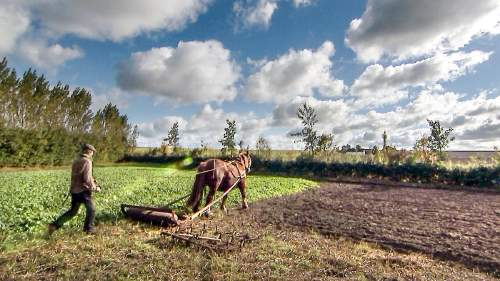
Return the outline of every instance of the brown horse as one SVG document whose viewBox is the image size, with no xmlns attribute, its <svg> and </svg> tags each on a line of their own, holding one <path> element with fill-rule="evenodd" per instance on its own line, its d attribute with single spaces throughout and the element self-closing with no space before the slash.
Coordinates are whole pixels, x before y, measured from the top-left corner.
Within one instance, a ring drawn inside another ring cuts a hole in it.
<svg viewBox="0 0 500 281">
<path fill-rule="evenodd" d="M 240 153 L 238 157 L 235 160 L 227 162 L 219 159 L 210 159 L 199 164 L 197 169 L 197 173 L 190 197 L 187 202 L 187 205 L 191 207 L 194 212 L 197 212 L 200 206 L 203 191 L 206 185 L 209 185 L 209 190 L 206 200 L 206 204 L 205 206 L 211 203 L 216 192 L 217 191 L 225 192 L 235 184 L 239 180 L 237 184 L 242 198 L 242 208 L 248 208 L 248 204 L 246 198 L 246 184 L 245 180 L 246 174 L 250 171 L 251 163 L 251 159 L 247 151 L 246 153 Z M 225 203 L 227 199 L 227 195 L 223 197 L 220 208 L 225 211 L 226 211 Z"/>
</svg>

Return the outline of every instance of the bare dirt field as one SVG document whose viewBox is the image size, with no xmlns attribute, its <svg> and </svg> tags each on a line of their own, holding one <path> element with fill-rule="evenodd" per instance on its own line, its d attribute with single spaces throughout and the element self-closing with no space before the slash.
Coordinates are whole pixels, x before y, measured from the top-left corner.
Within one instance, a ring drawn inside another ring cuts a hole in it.
<svg viewBox="0 0 500 281">
<path fill-rule="evenodd" d="M 289 196 L 260 201 L 252 205 L 253 216 L 261 222 L 272 224 L 283 229 L 288 228 L 299 229 L 308 228 L 318 230 L 321 234 L 349 237 L 375 243 L 399 250 L 420 251 L 440 259 L 457 261 L 471 268 L 477 268 L 500 276 L 500 193 L 490 192 L 458 191 L 431 189 L 384 187 L 366 184 L 362 185 L 325 182 L 320 188 Z"/>
</svg>

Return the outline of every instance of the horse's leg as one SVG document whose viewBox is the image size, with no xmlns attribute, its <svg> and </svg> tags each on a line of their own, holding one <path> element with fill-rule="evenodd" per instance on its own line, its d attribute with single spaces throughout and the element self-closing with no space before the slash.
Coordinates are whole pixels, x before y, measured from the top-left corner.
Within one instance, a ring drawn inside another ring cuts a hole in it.
<svg viewBox="0 0 500 281">
<path fill-rule="evenodd" d="M 222 177 L 215 179 L 215 185 L 213 186 L 209 186 L 209 191 L 207 197 L 207 202 L 205 203 L 205 207 L 206 206 L 211 203 L 214 198 L 215 194 L 219 188 L 222 183 Z M 208 216 L 210 215 L 210 208 L 209 207 L 205 215 Z"/>
<path fill-rule="evenodd" d="M 202 194 L 199 195 L 200 197 L 196 202 L 192 208 L 193 212 L 197 212 L 200 208 L 201 203 L 202 204 L 204 192 L 205 187 L 204 185 L 201 189 L 200 193 Z"/>
<path fill-rule="evenodd" d="M 226 201 L 228 196 L 226 194 L 224 197 L 223 195 L 222 201 L 220 207 L 220 209 L 226 213 L 227 213 L 227 208 L 225 206 Z"/>
<path fill-rule="evenodd" d="M 213 198 L 220 185 L 222 181 L 222 180 L 217 179 L 214 186 L 210 186 L 209 184 L 209 191 L 206 199 L 206 203 L 205 206 L 209 205 L 213 200 Z M 209 216 L 211 212 L 210 211 L 210 207 L 205 213 L 206 216 Z"/>
<path fill-rule="evenodd" d="M 205 206 L 209 205 L 213 200 L 213 198 L 215 194 L 215 189 L 209 186 L 209 191 L 206 199 L 206 203 Z M 209 207 L 205 212 L 204 214 L 207 216 L 208 216 L 212 213 L 211 212 Z"/>
<path fill-rule="evenodd" d="M 197 174 L 195 178 L 195 182 L 194 182 L 190 196 L 187 202 L 187 205 L 192 208 L 193 212 L 197 212 L 201 203 L 203 199 L 203 191 L 205 187 L 206 183 L 206 179 L 205 174 Z M 202 170 L 202 164 L 199 165 L 198 171 Z"/>
<path fill-rule="evenodd" d="M 247 209 L 249 208 L 248 203 L 246 197 L 246 192 L 245 187 L 246 189 L 246 184 L 245 179 L 241 179 L 241 180 L 238 184 L 242 199 L 242 207 L 243 209 Z"/>
</svg>

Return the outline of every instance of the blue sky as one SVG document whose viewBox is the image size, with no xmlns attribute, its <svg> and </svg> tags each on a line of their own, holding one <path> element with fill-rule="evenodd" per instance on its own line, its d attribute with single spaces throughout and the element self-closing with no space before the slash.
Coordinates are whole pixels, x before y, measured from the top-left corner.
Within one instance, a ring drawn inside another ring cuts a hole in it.
<svg viewBox="0 0 500 281">
<path fill-rule="evenodd" d="M 336 145 L 348 144 L 369 147 L 380 144 L 382 131 L 388 131 L 391 143 L 400 147 L 411 147 L 416 139 L 428 133 L 426 118 L 437 119 L 455 129 L 456 141 L 451 144 L 451 149 L 489 149 L 500 145 L 500 105 L 498 72 L 500 68 L 500 4 L 493 0 L 487 0 L 476 3 L 466 0 L 455 1 L 452 7 L 447 0 L 426 1 L 382 0 L 357 1 L 297 0 L 201 0 L 93 1 L 73 0 L 18 1 L 6 0 L 0 9 L 0 35 L 5 39 L 0 45 L 0 56 L 6 56 L 12 65 L 21 72 L 31 66 L 46 74 L 52 82 L 63 81 L 74 87 L 81 86 L 91 89 L 94 96 L 93 108 L 97 109 L 108 102 L 115 103 L 140 129 L 140 144 L 148 146 L 158 145 L 174 121 L 181 124 L 181 145 L 195 147 L 203 140 L 214 147 L 222 134 L 226 119 L 236 119 L 239 127 L 238 137 L 251 147 L 259 136 L 265 136 L 274 148 L 301 148 L 301 144 L 287 137 L 287 133 L 300 126 L 294 112 L 301 103 L 307 102 L 315 107 L 319 114 L 318 130 L 325 133 L 333 133 Z"/>
</svg>

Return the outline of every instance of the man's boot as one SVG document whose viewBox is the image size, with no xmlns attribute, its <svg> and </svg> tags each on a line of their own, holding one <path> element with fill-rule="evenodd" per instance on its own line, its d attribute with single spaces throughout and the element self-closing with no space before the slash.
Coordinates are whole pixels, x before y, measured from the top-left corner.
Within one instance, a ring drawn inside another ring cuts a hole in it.
<svg viewBox="0 0 500 281">
<path fill-rule="evenodd" d="M 47 225 L 49 226 L 48 227 L 47 232 L 48 236 L 50 236 L 58 229 L 56 225 L 52 223 L 51 223 Z"/>
<path fill-rule="evenodd" d="M 84 229 L 84 232 L 89 235 L 95 235 L 96 233 L 96 231 L 94 227 L 86 229 Z"/>
</svg>

